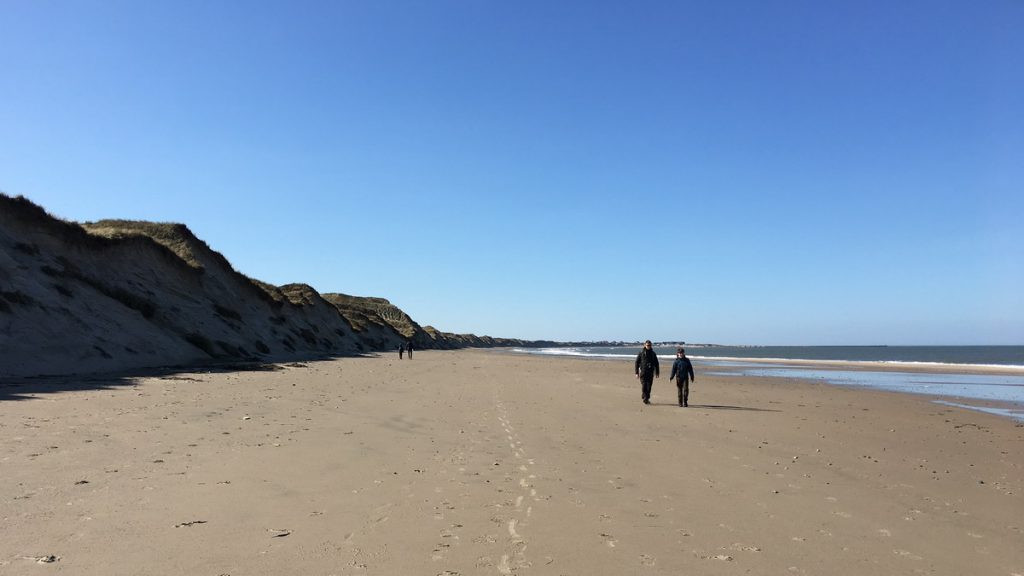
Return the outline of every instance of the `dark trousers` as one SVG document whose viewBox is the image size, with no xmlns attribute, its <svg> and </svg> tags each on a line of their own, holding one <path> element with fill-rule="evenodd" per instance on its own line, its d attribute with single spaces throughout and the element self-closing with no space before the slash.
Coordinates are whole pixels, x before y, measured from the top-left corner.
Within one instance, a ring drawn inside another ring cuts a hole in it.
<svg viewBox="0 0 1024 576">
<path fill-rule="evenodd" d="M 651 393 L 652 386 L 654 378 L 654 374 L 641 374 L 640 378 L 642 386 L 642 399 L 645 401 L 649 400 Z"/>
<path fill-rule="evenodd" d="M 678 391 L 678 396 L 680 405 L 687 405 L 688 403 L 689 387 L 690 381 L 688 377 L 683 376 L 676 379 L 676 383 Z"/>
</svg>

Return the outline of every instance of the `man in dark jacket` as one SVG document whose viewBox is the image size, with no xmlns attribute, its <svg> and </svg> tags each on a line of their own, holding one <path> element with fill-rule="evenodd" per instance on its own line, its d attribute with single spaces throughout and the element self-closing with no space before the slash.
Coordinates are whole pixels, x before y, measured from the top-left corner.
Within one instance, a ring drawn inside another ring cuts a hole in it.
<svg viewBox="0 0 1024 576">
<path fill-rule="evenodd" d="M 695 380 L 692 364 L 685 354 L 684 348 L 680 347 L 677 350 L 677 358 L 673 364 L 672 370 L 670 376 L 670 381 L 674 380 L 677 386 L 679 397 L 679 406 L 684 407 L 688 406 L 689 382 Z"/>
<path fill-rule="evenodd" d="M 651 341 L 647 340 L 636 359 L 635 366 L 635 373 L 642 385 L 642 399 L 644 404 L 650 404 L 650 397 L 653 379 L 660 376 L 660 369 L 658 359 L 656 354 L 653 350 Z"/>
</svg>

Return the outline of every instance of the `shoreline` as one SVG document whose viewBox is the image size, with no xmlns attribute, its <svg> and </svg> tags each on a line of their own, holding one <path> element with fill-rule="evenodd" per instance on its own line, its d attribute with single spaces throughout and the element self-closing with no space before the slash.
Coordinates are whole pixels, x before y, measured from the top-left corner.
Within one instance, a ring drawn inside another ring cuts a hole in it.
<svg viewBox="0 0 1024 576">
<path fill-rule="evenodd" d="M 772 364 L 814 367 L 909 372 L 964 374 L 991 374 L 1024 375 L 1024 365 L 974 364 L 941 363 L 935 362 L 835 360 L 741 357 L 715 356 L 704 356 L 688 354 L 689 359 L 705 362 L 731 362 L 747 364 Z M 532 352 L 528 349 L 511 349 L 507 352 L 542 357 L 556 357 L 607 360 L 632 360 L 633 356 L 626 354 L 601 354 Z M 675 356 L 659 353 L 659 360 L 670 360 Z"/>
<path fill-rule="evenodd" d="M 772 358 L 752 358 L 708 357 L 692 356 L 691 358 L 705 361 L 716 362 L 758 363 L 825 368 L 833 368 L 882 371 L 891 372 L 956 374 L 979 374 L 1024 375 L 1024 366 L 1012 365 L 972 364 L 962 364 L 927 362 L 884 361 L 862 361 L 816 360 Z"/>
<path fill-rule="evenodd" d="M 757 358 L 705 357 L 689 356 L 698 369 L 717 371 L 722 375 L 739 377 L 766 378 L 770 380 L 793 379 L 858 390 L 877 390 L 932 398 L 933 402 L 984 412 L 1020 422 L 1024 420 L 1024 367 L 926 363 L 773 359 Z M 571 358 L 585 360 L 602 360 L 620 364 L 633 358 L 625 355 L 537 354 L 516 350 L 515 353 L 547 358 Z M 1021 380 L 993 388 L 992 382 L 969 382 L 973 380 L 1002 377 Z M 916 382 L 922 375 L 933 375 L 946 381 Z M 956 377 L 968 377 L 968 383 L 959 382 Z M 671 361 L 668 356 L 658 355 L 663 362 Z"/>
<path fill-rule="evenodd" d="M 45 562 L 58 571 L 85 575 L 174 574 L 462 574 L 705 573 L 1024 574 L 1024 452 L 1024 426 L 997 416 L 932 403 L 930 397 L 832 386 L 792 379 L 718 376 L 698 369 L 688 408 L 675 407 L 675 388 L 663 378 L 655 381 L 651 406 L 643 406 L 633 372 L 620 362 L 509 354 L 492 350 L 418 351 L 414 360 L 398 360 L 397 354 L 284 363 L 276 371 L 224 372 L 184 371 L 110 381 L 85 378 L 0 401 L 0 478 L 0 516 L 7 528 L 0 544 L 0 571 L 29 572 Z"/>
</svg>

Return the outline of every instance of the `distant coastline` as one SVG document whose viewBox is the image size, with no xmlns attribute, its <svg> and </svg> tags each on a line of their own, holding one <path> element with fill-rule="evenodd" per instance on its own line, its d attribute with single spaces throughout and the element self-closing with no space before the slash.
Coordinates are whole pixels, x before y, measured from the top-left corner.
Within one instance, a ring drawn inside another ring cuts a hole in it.
<svg viewBox="0 0 1024 576">
<path fill-rule="evenodd" d="M 417 350 L 506 347 L 545 353 L 590 356 L 632 355 L 641 343 L 621 341 L 556 342 L 450 333 L 418 322 L 385 298 L 319 291 L 304 283 L 277 286 L 246 276 L 182 224 L 119 220 L 78 223 L 58 219 L 24 197 L 0 195 L 0 276 L 10 279 L 0 291 L 0 378 L 118 372 L 131 369 L 252 362 L 270 362 L 393 351 L 411 342 Z M 679 342 L 659 342 L 656 351 L 671 358 L 679 344 L 690 348 L 695 358 L 772 362 L 779 361 L 882 362 L 1024 366 L 1024 346 L 935 347 L 867 346 L 738 346 Z"/>
</svg>

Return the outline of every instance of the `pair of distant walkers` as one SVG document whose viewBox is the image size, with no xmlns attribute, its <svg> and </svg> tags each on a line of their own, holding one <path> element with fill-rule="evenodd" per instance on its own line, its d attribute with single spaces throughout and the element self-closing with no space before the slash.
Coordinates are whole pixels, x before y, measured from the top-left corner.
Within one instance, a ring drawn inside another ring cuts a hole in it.
<svg viewBox="0 0 1024 576">
<path fill-rule="evenodd" d="M 650 396 L 654 378 L 660 377 L 660 368 L 657 356 L 652 347 L 651 340 L 646 340 L 635 361 L 635 375 L 641 381 L 642 389 L 642 399 L 644 404 L 650 404 Z M 692 364 L 685 354 L 684 347 L 678 347 L 676 356 L 669 379 L 675 381 L 678 391 L 679 407 L 688 407 L 689 383 L 695 380 Z"/>
<path fill-rule="evenodd" d="M 403 358 L 403 354 L 407 352 L 409 359 L 412 359 L 413 351 L 413 345 L 411 341 L 404 344 L 400 344 L 399 348 L 399 352 L 400 360 Z"/>
</svg>

